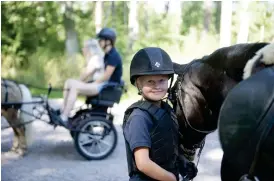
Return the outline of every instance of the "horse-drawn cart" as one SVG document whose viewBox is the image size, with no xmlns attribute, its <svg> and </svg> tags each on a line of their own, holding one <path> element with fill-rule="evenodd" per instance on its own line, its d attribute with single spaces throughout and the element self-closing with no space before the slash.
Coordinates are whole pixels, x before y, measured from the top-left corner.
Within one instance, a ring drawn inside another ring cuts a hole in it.
<svg viewBox="0 0 274 181">
<path fill-rule="evenodd" d="M 69 130 L 74 142 L 76 149 L 81 156 L 88 160 L 98 160 L 103 159 L 110 155 L 114 150 L 117 144 L 117 132 L 113 124 L 113 120 L 114 116 L 109 111 L 110 107 L 111 109 L 115 103 L 119 103 L 122 94 L 124 89 L 124 85 L 106 85 L 100 93 L 99 95 L 92 97 L 88 97 L 84 105 L 79 108 L 76 112 L 74 116 L 69 119 L 68 123 L 63 122 L 60 117 L 60 113 L 52 107 L 49 103 L 48 98 L 52 90 L 51 85 L 48 89 L 48 94 L 44 97 L 39 97 L 42 99 L 39 101 L 17 102 L 13 102 L 3 101 L 1 103 L 2 109 L 15 108 L 31 116 L 36 120 L 43 120 L 42 118 L 45 114 L 48 115 L 48 119 L 47 123 L 55 127 L 60 126 L 65 128 Z M 31 113 L 21 109 L 21 105 L 25 105 L 26 104 L 33 104 L 34 105 Z M 18 124 L 11 124 L 12 128 L 23 126 L 33 121 L 32 119 L 30 122 L 26 122 Z M 36 105 L 42 106 L 42 110 L 37 109 L 38 106 Z M 2 81 L 2 89 L 3 87 L 3 80 Z M 33 113 L 35 109 L 36 114 Z M 5 82 L 10 80 L 4 80 Z"/>
</svg>

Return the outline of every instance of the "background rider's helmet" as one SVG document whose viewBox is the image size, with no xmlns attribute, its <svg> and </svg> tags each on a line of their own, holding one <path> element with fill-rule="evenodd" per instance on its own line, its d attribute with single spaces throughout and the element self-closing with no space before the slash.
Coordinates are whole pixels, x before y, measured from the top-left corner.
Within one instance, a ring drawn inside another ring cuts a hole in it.
<svg viewBox="0 0 274 181">
<path fill-rule="evenodd" d="M 132 85 L 134 85 L 137 77 L 143 75 L 169 75 L 169 77 L 172 77 L 174 73 L 173 65 L 172 61 L 170 57 L 163 49 L 156 47 L 148 47 L 140 50 L 135 54 L 131 62 L 130 69 L 130 80 Z"/>
<path fill-rule="evenodd" d="M 103 28 L 103 30 L 102 28 L 98 34 L 97 33 L 97 38 L 106 40 L 110 40 L 113 46 L 115 44 L 116 38 L 117 36 L 115 31 L 113 30 L 115 29 L 109 28 Z"/>
</svg>

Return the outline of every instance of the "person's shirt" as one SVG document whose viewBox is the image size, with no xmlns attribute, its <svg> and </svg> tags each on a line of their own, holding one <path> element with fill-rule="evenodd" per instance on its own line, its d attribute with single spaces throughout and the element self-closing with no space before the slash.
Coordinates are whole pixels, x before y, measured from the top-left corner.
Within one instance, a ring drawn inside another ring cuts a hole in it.
<svg viewBox="0 0 274 181">
<path fill-rule="evenodd" d="M 122 60 L 120 56 L 115 47 L 114 47 L 106 54 L 105 55 L 104 60 L 105 65 L 105 69 L 108 65 L 115 67 L 115 69 L 111 76 L 109 80 L 111 82 L 115 82 L 119 83 L 121 82 L 122 74 Z"/>
<path fill-rule="evenodd" d="M 94 81 L 101 78 L 104 74 L 104 61 L 102 57 L 98 56 L 92 56 L 88 61 L 87 65 L 88 69 L 95 69 L 95 71 L 93 75 L 89 78 L 89 81 Z"/>
<path fill-rule="evenodd" d="M 133 110 L 133 111 L 129 117 L 127 122 L 124 128 L 124 134 L 125 138 L 129 145 L 130 149 L 133 153 L 135 148 L 142 147 L 146 147 L 150 149 L 151 147 L 151 142 L 150 133 L 152 129 L 153 125 L 152 119 L 150 115 L 146 112 L 140 109 L 137 108 Z"/>
</svg>

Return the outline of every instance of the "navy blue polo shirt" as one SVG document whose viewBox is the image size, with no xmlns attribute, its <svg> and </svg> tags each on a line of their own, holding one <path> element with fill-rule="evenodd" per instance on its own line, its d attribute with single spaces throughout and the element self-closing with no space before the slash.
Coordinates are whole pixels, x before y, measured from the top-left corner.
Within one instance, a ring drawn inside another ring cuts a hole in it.
<svg viewBox="0 0 274 181">
<path fill-rule="evenodd" d="M 111 82 L 115 82 L 120 83 L 122 76 L 122 60 L 120 56 L 115 47 L 113 47 L 106 55 L 105 53 L 104 61 L 105 65 L 105 69 L 108 65 L 114 66 L 115 68 L 115 69 L 109 80 Z"/>
<path fill-rule="evenodd" d="M 153 122 L 151 117 L 147 112 L 137 108 L 133 110 L 133 111 L 129 117 L 127 122 L 124 128 L 124 135 L 125 139 L 128 143 L 132 153 L 135 148 L 142 147 L 146 147 L 151 148 L 151 142 L 150 133 L 152 129 L 153 125 Z"/>
</svg>

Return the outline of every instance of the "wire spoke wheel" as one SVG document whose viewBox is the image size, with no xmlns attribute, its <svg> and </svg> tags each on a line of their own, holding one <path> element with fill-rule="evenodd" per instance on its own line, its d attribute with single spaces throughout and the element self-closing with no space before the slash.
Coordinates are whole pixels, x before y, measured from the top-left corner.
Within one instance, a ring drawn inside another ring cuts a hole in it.
<svg viewBox="0 0 274 181">
<path fill-rule="evenodd" d="M 97 116 L 90 116 L 92 117 L 88 117 L 85 119 L 81 120 L 77 129 L 81 131 L 82 132 L 75 132 L 74 140 L 75 142 L 76 148 L 80 155 L 89 160 L 99 160 L 104 158 L 111 154 L 115 148 L 117 144 L 117 132 L 115 128 L 112 123 L 107 120 L 103 117 Z"/>
</svg>

